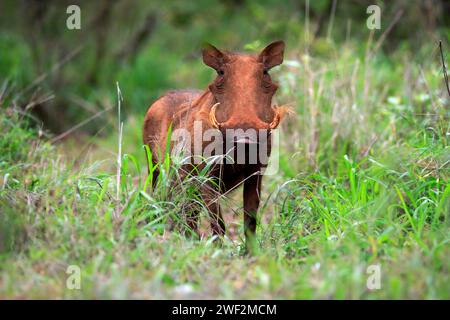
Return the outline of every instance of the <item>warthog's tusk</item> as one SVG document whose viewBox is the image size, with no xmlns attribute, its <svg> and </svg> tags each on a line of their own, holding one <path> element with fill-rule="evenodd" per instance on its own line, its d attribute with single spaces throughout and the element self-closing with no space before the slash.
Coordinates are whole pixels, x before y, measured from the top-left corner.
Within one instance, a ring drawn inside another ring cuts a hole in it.
<svg viewBox="0 0 450 320">
<path fill-rule="evenodd" d="M 219 129 L 221 125 L 222 124 L 218 122 L 215 115 L 216 109 L 220 104 L 221 103 L 215 103 L 211 108 L 209 115 L 209 121 L 213 127 Z"/>
<path fill-rule="evenodd" d="M 294 113 L 292 109 L 290 107 L 283 105 L 282 106 L 278 106 L 276 107 L 272 106 L 272 109 L 274 113 L 274 117 L 273 121 L 269 124 L 269 128 L 272 129 L 273 129 L 277 128 L 280 122 L 286 114 Z"/>
<path fill-rule="evenodd" d="M 278 107 L 272 107 L 272 109 L 274 112 L 274 118 L 270 124 L 269 123 L 269 128 L 271 129 L 275 129 L 277 128 L 279 124 L 281 119 L 281 115 Z"/>
</svg>

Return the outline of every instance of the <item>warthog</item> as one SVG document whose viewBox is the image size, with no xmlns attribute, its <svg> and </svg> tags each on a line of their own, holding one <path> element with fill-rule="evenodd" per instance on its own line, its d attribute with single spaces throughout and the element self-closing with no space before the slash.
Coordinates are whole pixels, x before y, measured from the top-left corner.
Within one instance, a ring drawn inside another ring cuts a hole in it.
<svg viewBox="0 0 450 320">
<path fill-rule="evenodd" d="M 272 98 L 278 87 L 272 80 L 268 72 L 271 68 L 282 63 L 285 45 L 283 41 L 277 41 L 270 44 L 257 55 L 250 55 L 221 51 L 208 43 L 202 51 L 203 63 L 217 71 L 217 77 L 204 91 L 192 90 L 171 91 L 160 98 L 150 106 L 145 117 L 143 132 L 144 143 L 152 150 L 152 160 L 155 165 L 163 161 L 160 150 L 165 148 L 169 130 L 174 134 L 176 130 L 183 130 L 189 136 L 184 141 L 188 153 L 194 149 L 194 145 L 200 146 L 200 153 L 206 150 L 211 143 L 204 135 L 196 136 L 195 127 L 199 125 L 202 130 L 212 130 L 216 141 L 211 155 L 222 155 L 227 158 L 210 167 L 209 176 L 217 183 L 206 183 L 200 189 L 202 198 L 210 213 L 212 233 L 221 236 L 225 234 L 225 225 L 219 204 L 219 197 L 243 183 L 244 213 L 244 226 L 247 248 L 251 247 L 256 228 L 256 216 L 260 201 L 261 182 L 264 168 L 267 164 L 260 152 L 252 159 L 251 149 L 265 150 L 266 159 L 271 153 L 271 131 L 278 126 L 286 109 L 272 106 Z M 197 232 L 198 215 L 194 214 L 187 221 L 190 228 Z M 195 174 L 191 163 L 186 165 L 184 172 Z M 241 158 L 236 150 L 244 150 Z M 154 182 L 158 174 L 157 169 L 154 173 Z"/>
</svg>

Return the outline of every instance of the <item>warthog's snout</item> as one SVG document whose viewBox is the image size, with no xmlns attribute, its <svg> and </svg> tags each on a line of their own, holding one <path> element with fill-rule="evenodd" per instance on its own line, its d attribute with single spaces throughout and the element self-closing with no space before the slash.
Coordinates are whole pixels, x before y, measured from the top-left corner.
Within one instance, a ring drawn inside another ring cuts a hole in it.
<svg viewBox="0 0 450 320">
<path fill-rule="evenodd" d="M 243 135 L 245 136 L 235 136 L 234 139 L 234 143 L 237 144 L 258 144 L 258 141 L 251 137 L 247 136 Z"/>
</svg>

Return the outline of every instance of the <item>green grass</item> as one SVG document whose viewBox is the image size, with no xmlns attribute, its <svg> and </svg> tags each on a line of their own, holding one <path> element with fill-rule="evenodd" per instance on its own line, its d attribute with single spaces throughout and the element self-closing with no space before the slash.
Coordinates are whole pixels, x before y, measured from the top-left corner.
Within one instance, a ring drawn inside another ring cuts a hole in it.
<svg viewBox="0 0 450 320">
<path fill-rule="evenodd" d="M 207 179 L 206 175 L 180 183 L 175 164 L 165 162 L 159 169 L 163 171 L 154 190 L 146 172 L 145 153 L 140 140 L 142 115 L 128 117 L 124 125 L 120 195 L 117 200 L 115 167 L 117 144 L 117 135 L 69 141 L 54 147 L 36 131 L 32 122 L 9 103 L 3 103 L 0 119 L 0 298 L 277 298 L 304 299 L 450 298 L 449 260 L 450 164 L 448 108 L 450 98 L 445 96 L 437 56 L 423 64 L 412 61 L 406 63 L 401 51 L 388 58 L 377 52 L 371 57 L 350 43 L 337 49 L 330 43 L 327 57 L 313 57 L 293 48 L 288 52 L 286 65 L 273 72 L 281 84 L 278 101 L 291 104 L 297 113 L 282 124 L 280 150 L 280 169 L 277 175 L 265 177 L 257 238 L 260 250 L 252 256 L 243 255 L 242 204 L 239 191 L 223 200 L 229 232 L 222 244 L 215 241 L 205 229 L 201 241 L 184 234 L 184 217 L 194 205 L 202 210 L 203 219 L 207 215 L 197 194 L 198 184 Z M 68 265 L 78 265 L 81 270 L 81 290 L 69 290 L 66 286 Z M 370 265 L 379 265 L 381 269 L 381 289 L 369 290 L 366 285 Z M 117 126 L 114 116 L 108 115 L 111 128 Z"/>
</svg>

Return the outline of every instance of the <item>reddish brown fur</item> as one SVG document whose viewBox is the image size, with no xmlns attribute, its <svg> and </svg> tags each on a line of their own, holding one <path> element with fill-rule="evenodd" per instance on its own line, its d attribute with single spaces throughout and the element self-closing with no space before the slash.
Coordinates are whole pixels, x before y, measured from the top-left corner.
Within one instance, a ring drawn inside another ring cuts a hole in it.
<svg viewBox="0 0 450 320">
<path fill-rule="evenodd" d="M 276 117 L 272 104 L 272 97 L 277 89 L 277 85 L 273 83 L 267 71 L 271 68 L 282 63 L 284 48 L 284 44 L 281 40 L 268 45 L 258 56 L 222 52 L 209 44 L 203 51 L 203 60 L 205 64 L 215 69 L 218 74 L 216 78 L 205 91 L 172 91 L 163 96 L 151 105 L 145 117 L 143 135 L 144 143 L 148 145 L 152 151 L 154 164 L 163 160 L 158 158 L 158 150 L 164 149 L 167 137 L 169 125 L 172 124 L 172 129 L 185 128 L 192 132 L 194 121 L 201 120 L 204 129 L 214 127 L 208 119 L 213 105 L 219 103 L 215 116 L 222 132 L 227 128 L 258 129 L 270 129 L 270 124 Z M 253 238 L 256 227 L 256 214 L 260 201 L 261 179 L 261 164 L 223 164 L 212 170 L 209 175 L 220 180 L 220 190 L 214 190 L 211 185 L 202 188 L 202 197 L 211 214 L 211 226 L 214 234 L 221 235 L 225 234 L 225 227 L 218 202 L 217 192 L 222 194 L 239 185 L 244 184 L 244 222 L 247 245 Z M 195 216 L 189 224 L 195 231 L 197 228 L 197 220 Z"/>
</svg>

